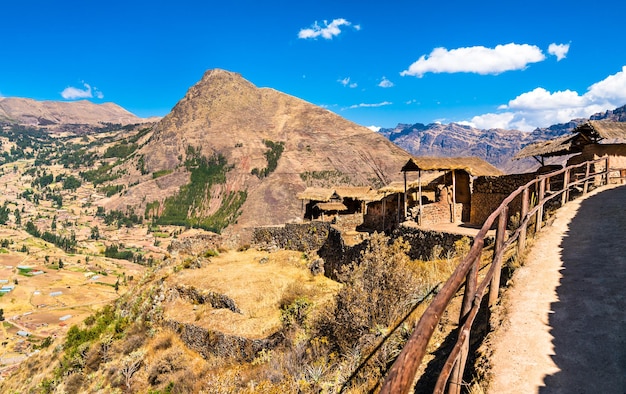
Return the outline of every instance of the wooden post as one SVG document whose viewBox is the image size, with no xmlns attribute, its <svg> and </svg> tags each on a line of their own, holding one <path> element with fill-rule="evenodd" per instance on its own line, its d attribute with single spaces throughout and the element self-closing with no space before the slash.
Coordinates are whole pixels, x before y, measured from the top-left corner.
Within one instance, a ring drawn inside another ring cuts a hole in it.
<svg viewBox="0 0 626 394">
<path fill-rule="evenodd" d="M 528 213 L 529 205 L 529 188 L 524 188 L 522 195 L 522 205 L 520 215 L 520 225 L 524 221 Z M 526 244 L 526 240 L 527 224 L 523 224 L 520 230 L 518 241 L 518 253 L 520 256 L 524 252 Z"/>
<path fill-rule="evenodd" d="M 422 195 L 421 176 L 421 170 L 418 170 L 418 187 L 419 193 L 418 198 L 419 196 L 419 202 L 418 225 L 422 225 L 422 209 L 423 211 L 422 202 Z"/>
<path fill-rule="evenodd" d="M 539 183 L 539 192 L 537 200 L 537 203 L 539 206 L 537 213 L 536 220 L 536 233 L 540 232 L 542 226 L 543 214 L 544 203 L 543 201 L 545 193 L 545 178 L 542 178 Z"/>
<path fill-rule="evenodd" d="M 452 216 L 451 219 L 451 223 L 454 223 L 456 218 L 456 187 L 455 170 L 452 170 L 451 175 L 452 173 L 452 208 L 451 212 Z"/>
<path fill-rule="evenodd" d="M 404 215 L 404 220 L 406 220 L 408 216 L 407 197 L 407 173 L 408 172 L 404 171 Z"/>
<path fill-rule="evenodd" d="M 465 288 L 459 320 L 459 326 L 462 326 L 466 319 L 472 307 L 476 294 L 478 275 L 478 267 L 480 263 L 481 254 L 479 254 L 473 261 L 466 278 Z M 459 355 L 452 372 L 448 392 L 448 394 L 460 394 L 461 390 L 463 374 L 468 354 L 469 346 L 469 335 L 463 345 L 463 348 Z M 460 336 L 462 331 L 459 331 Z"/>
<path fill-rule="evenodd" d="M 561 202 L 562 202 L 561 206 L 563 206 L 568 202 L 569 198 L 569 178 L 570 170 L 565 170 L 564 175 L 563 189 L 563 193 L 561 197 Z"/>
<path fill-rule="evenodd" d="M 495 305 L 498 299 L 500 279 L 501 275 L 502 257 L 504 252 L 503 248 L 506 236 L 506 230 L 508 219 L 507 217 L 508 213 L 508 206 L 504 206 L 500 214 L 496 235 L 496 239 L 494 253 L 494 259 L 492 263 L 495 267 L 489 290 L 489 308 Z"/>
<path fill-rule="evenodd" d="M 401 200 L 400 202 L 401 196 L 399 192 L 397 195 L 397 223 L 395 224 L 399 225 L 401 222 L 401 217 L 402 213 L 401 208 Z"/>
<path fill-rule="evenodd" d="M 384 233 L 385 229 L 385 221 L 386 211 L 385 213 L 386 204 L 385 199 L 386 201 L 386 194 L 383 194 L 382 205 L 382 230 Z"/>
<path fill-rule="evenodd" d="M 466 279 L 465 288 L 459 320 L 459 324 L 461 325 L 465 319 L 472 307 L 476 292 L 478 276 L 478 267 L 480 263 L 481 254 L 479 254 L 473 261 L 471 266 L 467 274 Z"/>
<path fill-rule="evenodd" d="M 588 190 L 589 180 L 588 180 L 590 173 L 590 163 L 591 162 L 587 161 L 586 166 L 585 178 L 583 190 L 583 194 L 587 194 Z"/>
<path fill-rule="evenodd" d="M 469 353 L 469 337 L 468 335 L 463 343 L 462 348 L 459 354 L 454 367 L 451 373 L 448 389 L 448 394 L 460 394 L 463 382 L 463 375 L 466 363 L 467 357 Z"/>
</svg>

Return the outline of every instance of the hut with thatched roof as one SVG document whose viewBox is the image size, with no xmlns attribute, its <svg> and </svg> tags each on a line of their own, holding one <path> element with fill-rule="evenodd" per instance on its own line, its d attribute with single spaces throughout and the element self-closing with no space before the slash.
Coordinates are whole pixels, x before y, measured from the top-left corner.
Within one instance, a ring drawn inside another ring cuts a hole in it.
<svg viewBox="0 0 626 394">
<path fill-rule="evenodd" d="M 498 176 L 503 174 L 500 170 L 484 160 L 477 157 L 449 157 L 445 158 L 435 157 L 413 157 L 400 169 L 404 174 L 405 186 L 407 182 L 408 174 L 417 172 L 419 184 L 423 172 L 443 172 L 443 176 L 429 183 L 436 185 L 436 192 L 435 201 L 440 204 L 427 207 L 423 206 L 422 191 L 418 189 L 417 208 L 410 210 L 408 198 L 404 198 L 404 217 L 413 217 L 421 225 L 438 223 L 444 221 L 447 216 L 448 222 L 466 222 L 470 220 L 472 179 L 479 176 Z"/>
<path fill-rule="evenodd" d="M 302 200 L 304 214 L 304 218 L 313 220 L 318 219 L 324 220 L 336 218 L 341 215 L 349 215 L 360 214 L 364 211 L 365 203 L 375 197 L 370 186 L 342 186 L 341 187 L 327 188 L 309 187 L 297 195 L 298 199 Z"/>
<path fill-rule="evenodd" d="M 454 158 L 438 157 L 413 157 L 400 169 L 404 174 L 404 181 L 392 183 L 378 190 L 378 198 L 367 205 L 367 212 L 364 218 L 364 227 L 379 230 L 390 230 L 403 221 L 411 219 L 423 226 L 427 226 L 445 222 L 460 222 L 469 220 L 471 201 L 471 189 L 472 181 L 475 177 L 483 175 L 502 175 L 501 171 L 485 161 L 476 157 L 458 157 Z"/>
<path fill-rule="evenodd" d="M 561 136 L 551 140 L 534 143 L 525 147 L 516 154 L 514 159 L 533 157 L 543 166 L 537 171 L 541 173 L 544 166 L 544 158 L 556 156 L 573 155 L 567 161 L 567 165 L 576 164 L 606 156 L 609 156 L 609 166 L 616 168 L 626 168 L 626 122 L 591 120 L 579 125 L 568 135 Z"/>
</svg>

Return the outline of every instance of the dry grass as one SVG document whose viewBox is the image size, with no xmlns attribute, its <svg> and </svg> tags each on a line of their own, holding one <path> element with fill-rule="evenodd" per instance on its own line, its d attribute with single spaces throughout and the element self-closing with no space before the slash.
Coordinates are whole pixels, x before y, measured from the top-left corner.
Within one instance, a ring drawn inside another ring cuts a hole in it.
<svg viewBox="0 0 626 394">
<path fill-rule="evenodd" d="M 165 307 L 165 315 L 176 320 L 192 322 L 197 325 L 227 334 L 252 338 L 263 338 L 276 331 L 281 327 L 280 308 L 282 300 L 291 297 L 295 294 L 306 295 L 314 304 L 323 305 L 331 299 L 341 286 L 335 282 L 321 275 L 315 276 L 309 272 L 306 261 L 300 252 L 289 251 L 265 252 L 250 249 L 244 252 L 228 251 L 216 257 L 212 257 L 209 264 L 199 269 L 184 270 L 168 277 L 168 286 L 185 285 L 226 295 L 234 301 L 241 314 L 225 309 L 214 309 L 209 305 L 193 305 L 181 299 L 168 303 Z"/>
</svg>

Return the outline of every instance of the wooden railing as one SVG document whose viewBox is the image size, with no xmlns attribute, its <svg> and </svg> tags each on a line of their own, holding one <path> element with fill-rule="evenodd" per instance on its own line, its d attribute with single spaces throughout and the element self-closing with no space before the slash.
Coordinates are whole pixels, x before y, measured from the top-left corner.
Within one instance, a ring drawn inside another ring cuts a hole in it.
<svg viewBox="0 0 626 394">
<path fill-rule="evenodd" d="M 420 318 L 412 334 L 386 376 L 381 389 L 380 393 L 409 393 L 415 385 L 416 373 L 426 353 L 428 344 L 444 312 L 457 292 L 465 284 L 459 321 L 458 338 L 440 372 L 434 391 L 436 393 L 443 393 L 447 386 L 449 393 L 460 393 L 463 374 L 469 351 L 470 336 L 473 322 L 477 315 L 487 288 L 489 288 L 488 307 L 493 306 L 498 301 L 499 286 L 504 252 L 516 242 L 519 255 L 523 252 L 526 246 L 526 233 L 530 222 L 535 218 L 535 231 L 540 232 L 546 204 L 560 197 L 561 207 L 569 200 L 569 196 L 574 187 L 580 188 L 586 194 L 592 181 L 597 185 L 607 183 L 611 171 L 607 157 L 567 167 L 557 171 L 539 176 L 509 195 L 487 219 L 478 233 L 468 254 L 458 266 Z M 487 272 L 478 284 L 478 273 L 487 233 L 498 220 L 493 256 Z M 514 199 L 520 195 L 522 200 L 518 228 L 510 233 L 507 230 L 510 206 Z M 591 169 L 597 167 L 602 168 L 592 173 Z M 534 203 L 531 207 L 531 195 Z"/>
</svg>

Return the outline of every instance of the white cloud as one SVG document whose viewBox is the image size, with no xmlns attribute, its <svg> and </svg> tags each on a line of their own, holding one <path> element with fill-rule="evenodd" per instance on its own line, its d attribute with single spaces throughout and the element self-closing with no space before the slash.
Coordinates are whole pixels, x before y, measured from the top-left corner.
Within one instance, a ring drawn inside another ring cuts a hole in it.
<svg viewBox="0 0 626 394">
<path fill-rule="evenodd" d="M 499 109 L 510 109 L 527 111 L 540 110 L 552 110 L 564 108 L 584 106 L 584 98 L 574 91 L 566 90 L 565 91 L 549 92 L 543 88 L 539 87 L 532 91 L 524 93 L 512 100 L 506 105 L 499 106 Z"/>
<path fill-rule="evenodd" d="M 345 77 L 347 78 L 340 79 L 337 81 L 345 87 L 354 88 L 355 88 L 359 85 L 355 82 L 350 83 L 350 77 Z"/>
<path fill-rule="evenodd" d="M 382 127 L 378 126 L 370 125 L 372 126 L 368 126 L 367 128 L 375 132 L 378 132 L 381 128 Z"/>
<path fill-rule="evenodd" d="M 300 30 L 298 34 L 298 38 L 303 39 L 316 39 L 320 36 L 325 39 L 331 39 L 341 33 L 340 26 L 349 26 L 352 24 L 350 22 L 342 18 L 338 18 L 340 19 L 335 19 L 329 23 L 328 23 L 327 19 L 323 21 L 323 26 L 320 26 L 316 20 L 310 28 L 305 28 Z M 361 25 L 357 25 L 353 27 L 357 31 L 361 29 Z"/>
<path fill-rule="evenodd" d="M 623 66 L 621 71 L 609 76 L 603 80 L 594 84 L 588 88 L 588 92 L 584 95 L 591 101 L 598 102 L 607 101 L 610 105 L 619 106 L 626 104 L 626 66 Z"/>
<path fill-rule="evenodd" d="M 554 43 L 550 44 L 548 49 L 548 53 L 557 57 L 557 61 L 559 61 L 565 58 L 569 50 L 570 45 L 568 44 L 559 44 Z"/>
<path fill-rule="evenodd" d="M 384 76 L 383 75 L 381 82 L 377 85 L 380 87 L 385 88 L 389 88 L 394 86 L 394 84 Z"/>
<path fill-rule="evenodd" d="M 487 48 L 482 46 L 466 47 L 449 50 L 442 47 L 436 48 L 428 55 L 423 55 L 406 70 L 401 72 L 401 76 L 414 76 L 421 77 L 428 72 L 437 73 L 453 73 L 464 72 L 482 74 L 497 74 L 507 71 L 524 69 L 531 63 L 539 62 L 545 60 L 545 56 L 539 48 L 533 45 L 509 43 L 505 45 L 498 45 L 494 48 Z"/>
<path fill-rule="evenodd" d="M 473 117 L 470 121 L 465 123 L 481 129 L 497 128 L 514 129 L 530 131 L 538 127 L 546 127 L 558 123 L 564 123 L 576 118 L 587 118 L 595 113 L 601 112 L 619 107 L 626 104 L 626 66 L 623 66 L 622 70 L 590 86 L 584 94 L 569 90 L 550 92 L 543 88 L 539 87 L 529 92 L 521 94 L 504 105 L 498 107 L 502 112 L 485 114 Z"/>
<path fill-rule="evenodd" d="M 91 98 L 95 97 L 101 99 L 104 97 L 103 93 L 96 88 L 92 88 L 89 84 L 83 82 L 84 89 L 73 87 L 67 87 L 61 92 L 61 96 L 65 99 L 70 100 L 82 99 Z"/>
<path fill-rule="evenodd" d="M 363 103 L 352 105 L 348 108 L 350 109 L 363 108 L 372 108 L 385 106 L 394 104 L 392 102 L 384 101 L 385 102 L 377 103 Z"/>
</svg>

